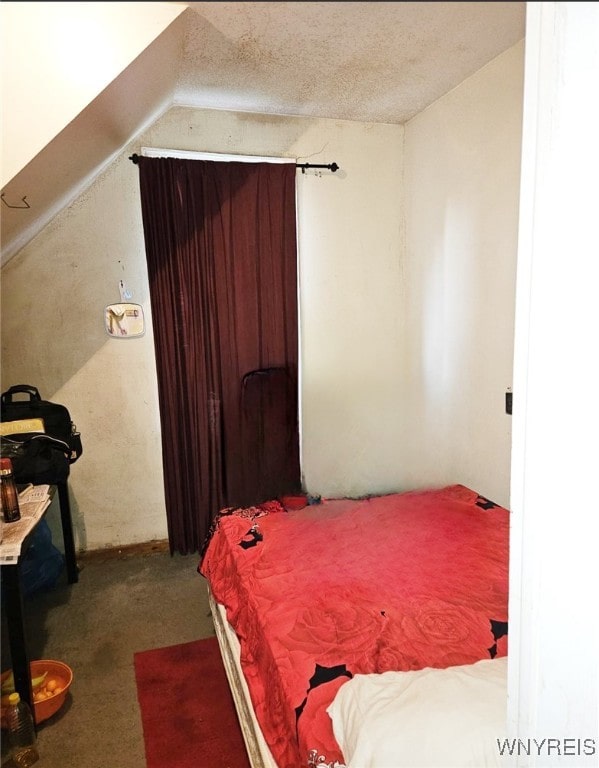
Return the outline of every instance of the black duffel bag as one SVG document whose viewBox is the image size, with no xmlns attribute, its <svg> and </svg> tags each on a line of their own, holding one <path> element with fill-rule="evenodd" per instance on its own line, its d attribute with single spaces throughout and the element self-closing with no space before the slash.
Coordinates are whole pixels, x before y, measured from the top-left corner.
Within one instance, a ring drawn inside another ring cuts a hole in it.
<svg viewBox="0 0 599 768">
<path fill-rule="evenodd" d="M 23 484 L 31 483 L 37 485 L 48 484 L 52 485 L 66 480 L 70 474 L 69 447 L 65 442 L 44 434 L 37 434 L 29 436 L 2 437 L 0 451 L 2 458 L 10 458 L 16 484 Z"/>
<path fill-rule="evenodd" d="M 82 445 L 81 438 L 66 406 L 42 400 L 36 387 L 29 385 L 17 385 L 10 388 L 0 396 L 0 420 L 2 424 L 2 456 L 11 458 L 16 482 L 42 484 L 59 482 L 68 476 L 70 464 L 74 463 L 82 455 Z M 15 399 L 16 395 L 26 395 L 28 399 Z"/>
</svg>

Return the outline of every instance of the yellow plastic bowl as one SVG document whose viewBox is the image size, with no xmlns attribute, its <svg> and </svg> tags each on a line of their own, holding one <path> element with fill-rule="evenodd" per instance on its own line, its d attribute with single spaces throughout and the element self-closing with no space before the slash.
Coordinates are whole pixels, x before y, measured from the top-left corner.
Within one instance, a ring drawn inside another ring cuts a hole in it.
<svg viewBox="0 0 599 768">
<path fill-rule="evenodd" d="M 56 714 L 63 705 L 73 679 L 73 672 L 67 664 L 54 660 L 37 660 L 30 663 L 31 677 L 33 679 L 47 673 L 45 682 L 52 679 L 56 681 L 61 691 L 39 701 L 34 701 L 34 717 L 37 725 Z M 1 712 L 2 726 L 5 727 L 5 719 L 6 709 L 3 705 Z M 9 669 L 1 675 L 2 682 L 10 673 Z"/>
</svg>

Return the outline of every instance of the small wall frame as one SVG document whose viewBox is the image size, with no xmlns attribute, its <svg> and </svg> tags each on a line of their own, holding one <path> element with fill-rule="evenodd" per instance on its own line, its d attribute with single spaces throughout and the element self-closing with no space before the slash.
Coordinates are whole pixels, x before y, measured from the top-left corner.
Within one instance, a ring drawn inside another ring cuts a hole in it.
<svg viewBox="0 0 599 768">
<path fill-rule="evenodd" d="M 122 302 L 117 304 L 112 304 L 105 307 L 104 316 L 105 329 L 108 336 L 115 338 L 128 339 L 143 336 L 145 332 L 145 323 L 142 305 Z"/>
</svg>

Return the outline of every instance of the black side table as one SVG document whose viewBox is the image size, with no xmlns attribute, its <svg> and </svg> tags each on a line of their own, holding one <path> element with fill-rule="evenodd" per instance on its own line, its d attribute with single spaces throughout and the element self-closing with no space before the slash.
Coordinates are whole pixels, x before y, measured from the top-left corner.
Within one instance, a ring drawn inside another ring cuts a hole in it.
<svg viewBox="0 0 599 768">
<path fill-rule="evenodd" d="M 1 578 L 15 687 L 21 696 L 29 705 L 32 711 L 34 706 L 31 683 L 30 661 L 28 652 L 24 614 L 20 562 L 27 549 L 31 535 L 45 514 L 45 510 L 33 523 L 23 538 L 19 556 L 14 558 L 3 558 L 1 564 Z M 69 498 L 68 481 L 66 480 L 50 487 L 50 495 L 52 499 L 56 490 L 58 494 L 65 553 L 65 563 L 68 583 L 77 583 L 78 573 Z"/>
</svg>

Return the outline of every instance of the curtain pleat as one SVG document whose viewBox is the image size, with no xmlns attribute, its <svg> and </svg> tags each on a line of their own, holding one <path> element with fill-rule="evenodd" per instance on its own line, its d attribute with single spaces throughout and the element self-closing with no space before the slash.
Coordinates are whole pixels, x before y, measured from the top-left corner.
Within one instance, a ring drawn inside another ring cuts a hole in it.
<svg viewBox="0 0 599 768">
<path fill-rule="evenodd" d="M 141 157 L 139 164 L 142 214 L 148 269 L 157 372 L 168 531 L 171 552 L 189 553 L 200 551 L 215 514 L 225 506 L 245 506 L 300 490 L 298 407 L 298 340 L 295 164 L 237 163 Z"/>
</svg>

